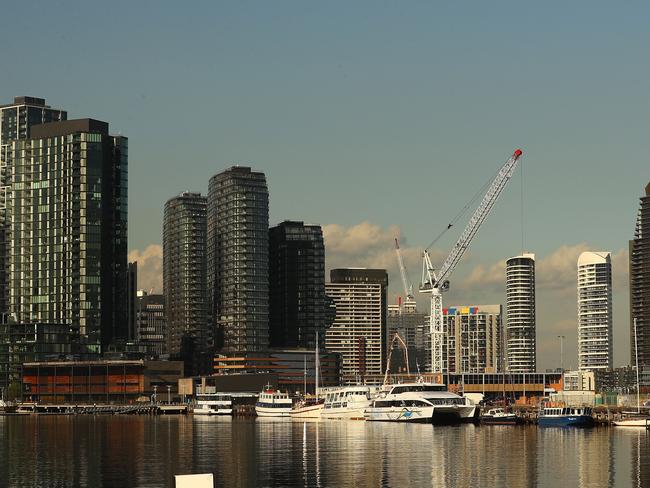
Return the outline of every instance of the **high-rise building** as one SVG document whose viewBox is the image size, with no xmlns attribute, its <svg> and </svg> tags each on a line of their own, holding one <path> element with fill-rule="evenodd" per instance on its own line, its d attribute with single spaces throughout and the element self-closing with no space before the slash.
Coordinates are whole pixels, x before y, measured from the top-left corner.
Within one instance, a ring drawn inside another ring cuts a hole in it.
<svg viewBox="0 0 650 488">
<path fill-rule="evenodd" d="M 526 253 L 506 260 L 506 306 L 507 328 L 506 334 L 507 368 L 509 372 L 518 373 L 536 372 L 536 320 L 535 297 L 535 255 Z"/>
<path fill-rule="evenodd" d="M 387 324 L 387 298 L 388 276 L 386 270 L 380 269 L 348 268 L 346 269 L 333 269 L 330 273 L 330 283 L 326 283 L 326 293 L 334 302 L 336 309 L 336 317 L 333 324 L 326 332 L 325 346 L 327 350 L 341 354 L 341 375 L 343 383 L 351 383 L 370 377 L 377 377 L 383 373 L 384 357 L 386 346 Z"/>
<path fill-rule="evenodd" d="M 322 345 L 326 325 L 325 294 L 325 254 L 322 231 L 320 225 L 306 225 L 302 222 L 286 221 L 269 229 L 269 339 L 271 347 L 297 347 L 314 349 L 317 334 Z"/>
<path fill-rule="evenodd" d="M 137 270 L 137 261 L 135 262 L 129 262 L 127 269 L 127 300 L 128 334 L 128 340 L 134 340 L 136 337 L 136 302 L 138 289 Z"/>
<path fill-rule="evenodd" d="M 416 372 L 418 367 L 423 370 L 427 359 L 427 350 L 425 346 L 425 341 L 419 340 L 418 334 L 424 331 L 428 331 L 428 315 L 417 311 L 415 300 L 407 298 L 404 304 L 400 303 L 393 305 L 388 305 L 387 325 L 388 331 L 387 342 L 388 340 L 388 348 L 393 341 L 396 332 L 404 342 L 408 348 L 409 366 L 409 372 Z M 406 365 L 404 361 L 404 356 L 398 344 L 394 344 L 391 359 L 390 372 L 401 372 L 406 371 Z"/>
<path fill-rule="evenodd" d="M 45 104 L 45 99 L 23 96 L 15 97 L 13 104 L 0 105 L 0 313 L 8 313 L 8 287 L 7 279 L 8 257 L 7 253 L 8 223 L 6 211 L 7 199 L 11 191 L 8 165 L 10 147 L 8 143 L 12 140 L 19 140 L 29 138 L 32 126 L 50 122 L 67 120 L 67 112 L 59 109 L 54 109 Z"/>
<path fill-rule="evenodd" d="M 578 273 L 577 303 L 578 307 L 578 362 L 580 371 L 602 369 L 611 369 L 613 365 L 612 296 L 612 283 L 611 252 L 582 252 L 577 261 Z"/>
<path fill-rule="evenodd" d="M 12 198 L 8 199 L 7 212 L 9 216 L 8 265 L 9 314 L 18 322 L 44 322 L 78 326 L 83 343 L 87 343 L 91 352 L 125 340 L 128 334 L 127 307 L 127 208 L 128 138 L 109 135 L 108 123 L 90 119 L 79 119 L 31 126 L 29 138 L 10 141 L 8 169 L 10 173 Z"/>
<path fill-rule="evenodd" d="M 163 292 L 165 300 L 164 306 L 167 332 L 167 353 L 174 357 L 180 357 L 183 341 L 193 341 L 193 348 L 206 349 L 211 337 L 208 330 L 209 318 L 206 269 L 207 257 L 206 245 L 207 233 L 207 219 L 206 215 L 207 199 L 198 193 L 185 192 L 167 201 L 164 208 L 163 235 Z"/>
<path fill-rule="evenodd" d="M 143 290 L 138 290 L 136 302 L 136 343 L 145 350 L 148 356 L 160 356 L 166 353 L 166 331 L 164 306 L 165 300 L 164 295 L 158 294 L 149 294 Z"/>
<path fill-rule="evenodd" d="M 446 366 L 449 373 L 493 373 L 502 371 L 501 334 L 502 326 L 502 305 L 478 305 L 476 306 L 454 306 L 443 309 L 446 339 L 443 351 Z"/>
<path fill-rule="evenodd" d="M 638 346 L 638 362 L 640 366 L 650 366 L 650 182 L 645 188 L 645 195 L 640 198 L 640 205 L 637 217 L 634 238 L 629 241 L 629 272 L 630 304 L 630 323 L 631 365 L 636 363 L 634 328 L 634 321 L 636 317 L 637 329 L 636 337 Z"/>
<path fill-rule="evenodd" d="M 212 177 L 209 182 L 208 199 L 208 287 L 213 325 L 216 326 L 217 347 L 233 352 L 247 352 L 266 351 L 269 343 L 269 281 L 268 266 L 269 240 L 268 229 L 269 213 L 268 190 L 264 173 L 252 171 L 250 167 L 234 166 Z"/>
</svg>

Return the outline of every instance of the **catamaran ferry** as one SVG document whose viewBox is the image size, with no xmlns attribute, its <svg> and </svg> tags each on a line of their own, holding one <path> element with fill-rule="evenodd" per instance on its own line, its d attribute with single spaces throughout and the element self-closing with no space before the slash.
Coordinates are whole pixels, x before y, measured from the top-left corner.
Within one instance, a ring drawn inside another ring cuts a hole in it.
<svg viewBox="0 0 650 488">
<path fill-rule="evenodd" d="M 444 384 L 417 382 L 415 383 L 403 383 L 390 386 L 388 391 L 380 393 L 365 410 L 364 416 L 366 421 L 382 421 L 451 423 L 474 420 L 477 406 L 467 398 L 448 391 Z"/>
</svg>

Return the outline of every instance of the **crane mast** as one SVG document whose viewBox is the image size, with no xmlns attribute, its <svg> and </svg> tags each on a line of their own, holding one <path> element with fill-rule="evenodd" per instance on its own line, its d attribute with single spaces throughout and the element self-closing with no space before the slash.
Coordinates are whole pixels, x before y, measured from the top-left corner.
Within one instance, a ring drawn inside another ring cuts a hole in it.
<svg viewBox="0 0 650 488">
<path fill-rule="evenodd" d="M 431 372 L 436 373 L 443 373 L 443 347 L 445 335 L 443 320 L 442 293 L 450 288 L 448 278 L 453 272 L 456 266 L 468 248 L 480 227 L 486 219 L 516 168 L 522 151 L 518 148 L 501 168 L 491 183 L 481 202 L 470 219 L 464 230 L 440 268 L 436 272 L 431 262 L 429 250 L 425 249 L 423 255 L 422 278 L 420 291 L 431 295 L 429 326 L 431 337 Z"/>
<path fill-rule="evenodd" d="M 395 237 L 395 250 L 397 255 L 399 268 L 402 282 L 405 296 L 407 298 L 413 298 L 413 292 L 412 285 L 408 283 L 408 280 L 405 267 L 401 253 L 401 250 L 399 246 L 399 242 L 397 237 Z"/>
</svg>

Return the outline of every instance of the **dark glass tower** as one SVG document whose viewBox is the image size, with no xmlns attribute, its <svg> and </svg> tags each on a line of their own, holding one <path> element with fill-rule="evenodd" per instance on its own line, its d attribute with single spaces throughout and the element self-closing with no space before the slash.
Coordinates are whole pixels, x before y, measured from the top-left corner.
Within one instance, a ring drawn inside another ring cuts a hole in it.
<svg viewBox="0 0 650 488">
<path fill-rule="evenodd" d="M 167 353 L 174 357 L 180 357 L 183 342 L 190 340 L 203 351 L 207 346 L 208 338 L 207 329 L 209 316 L 207 303 L 206 272 L 206 197 L 196 193 L 184 192 L 166 202 L 164 212 L 163 235 L 163 291 L 165 299 L 165 312 L 167 332 Z"/>
<path fill-rule="evenodd" d="M 629 241 L 629 273 L 630 295 L 630 309 L 631 361 L 635 365 L 634 318 L 637 318 L 638 366 L 650 366 L 650 182 L 645 188 L 645 195 L 640 198 L 640 205 L 637 217 L 634 239 Z"/>
<path fill-rule="evenodd" d="M 315 339 L 318 332 L 320 345 L 324 344 L 325 318 L 325 256 L 323 238 L 321 227 L 317 225 L 306 225 L 302 222 L 285 221 L 269 230 L 269 326 L 270 346 L 275 347 L 298 347 L 311 349 L 315 348 Z"/>
<path fill-rule="evenodd" d="M 19 322 L 37 321 L 78 326 L 83 340 L 94 351 L 126 339 L 128 334 L 127 303 L 127 208 L 128 142 L 125 137 L 110 136 L 107 123 L 91 119 L 79 119 L 32 126 L 29 139 L 11 141 L 9 167 L 13 197 L 8 200 L 7 211 L 10 216 L 8 248 L 9 274 L 9 313 Z"/>
<path fill-rule="evenodd" d="M 10 174 L 7 169 L 10 148 L 9 143 L 13 140 L 21 140 L 29 137 L 32 126 L 50 122 L 67 120 L 67 112 L 59 109 L 54 109 L 45 104 L 45 99 L 23 96 L 15 97 L 13 104 L 0 105 L 0 313 L 8 312 L 8 281 L 7 270 L 8 266 L 7 243 L 8 236 L 7 231 L 8 220 L 6 215 L 7 199 L 11 191 L 9 178 Z"/>
<path fill-rule="evenodd" d="M 269 312 L 268 239 L 268 190 L 264 173 L 252 171 L 249 167 L 234 166 L 212 177 L 209 182 L 208 203 L 208 284 L 213 322 L 217 330 L 217 345 L 226 351 L 245 352 L 265 351 L 269 342 L 268 316 Z"/>
</svg>

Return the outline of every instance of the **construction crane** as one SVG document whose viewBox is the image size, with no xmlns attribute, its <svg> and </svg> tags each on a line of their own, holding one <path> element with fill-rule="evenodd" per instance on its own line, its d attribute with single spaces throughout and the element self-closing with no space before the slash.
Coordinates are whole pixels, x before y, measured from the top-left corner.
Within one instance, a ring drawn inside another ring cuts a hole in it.
<svg viewBox="0 0 650 488">
<path fill-rule="evenodd" d="M 393 348 L 396 341 L 400 345 L 404 352 L 405 363 L 406 365 L 407 375 L 410 375 L 409 362 L 408 352 L 408 348 L 406 344 L 399 334 L 400 333 L 395 332 L 389 348 L 389 352 L 387 360 L 387 364 L 383 383 L 384 385 L 388 384 L 388 378 Z"/>
<path fill-rule="evenodd" d="M 399 241 L 397 237 L 395 237 L 395 249 L 398 261 L 399 268 L 404 291 L 405 299 L 405 303 L 407 307 L 415 307 L 415 302 L 412 284 L 410 284 L 408 279 L 399 244 Z"/>
<path fill-rule="evenodd" d="M 480 204 L 477 208 L 447 257 L 440 268 L 436 271 L 432 264 L 428 247 L 423 253 L 422 278 L 420 292 L 431 294 L 429 325 L 431 337 L 431 371 L 435 374 L 443 372 L 443 346 L 445 335 L 443 320 L 442 293 L 449 289 L 449 278 L 458 263 L 466 251 L 481 225 L 483 224 L 516 168 L 522 153 L 521 149 L 516 149 L 512 155 L 500 169 L 492 181 Z M 446 229 L 452 228 L 450 223 Z"/>
</svg>

